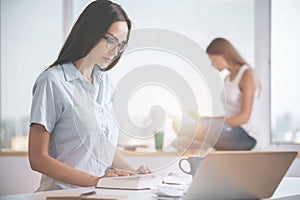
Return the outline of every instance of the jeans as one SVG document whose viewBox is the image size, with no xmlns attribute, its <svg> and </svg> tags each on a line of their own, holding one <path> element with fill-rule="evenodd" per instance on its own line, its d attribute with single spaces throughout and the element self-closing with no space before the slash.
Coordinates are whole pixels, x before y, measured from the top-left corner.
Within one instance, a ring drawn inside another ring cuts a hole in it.
<svg viewBox="0 0 300 200">
<path fill-rule="evenodd" d="M 247 133 L 243 128 L 239 127 L 232 127 L 225 125 L 222 129 L 221 133 L 214 147 L 217 150 L 250 150 L 255 147 L 256 143 L 255 139 L 249 135 Z"/>
</svg>

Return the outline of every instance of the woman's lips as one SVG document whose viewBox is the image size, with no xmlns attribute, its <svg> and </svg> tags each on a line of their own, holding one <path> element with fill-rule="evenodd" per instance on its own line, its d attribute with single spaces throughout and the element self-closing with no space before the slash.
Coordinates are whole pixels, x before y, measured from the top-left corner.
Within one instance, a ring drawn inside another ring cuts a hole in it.
<svg viewBox="0 0 300 200">
<path fill-rule="evenodd" d="M 112 59 L 111 58 L 103 57 L 103 58 L 106 63 L 110 63 Z"/>
</svg>

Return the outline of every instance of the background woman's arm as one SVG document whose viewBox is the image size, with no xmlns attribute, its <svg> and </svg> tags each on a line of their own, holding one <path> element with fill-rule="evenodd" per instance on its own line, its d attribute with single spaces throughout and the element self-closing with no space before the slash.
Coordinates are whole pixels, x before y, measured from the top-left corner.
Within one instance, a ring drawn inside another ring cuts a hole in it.
<svg viewBox="0 0 300 200">
<path fill-rule="evenodd" d="M 131 171 L 136 171 L 132 168 L 131 168 L 125 159 L 122 155 L 119 149 L 116 149 L 115 155 L 112 165 L 113 168 L 117 168 L 119 169 Z"/>
<path fill-rule="evenodd" d="M 146 166 L 142 165 L 136 170 L 131 167 L 124 158 L 120 151 L 117 149 L 116 148 L 115 156 L 113 162 L 112 167 L 115 168 L 122 170 L 129 173 L 129 175 L 132 175 L 137 173 L 140 174 L 146 174 L 151 173 L 151 170 Z"/>
<path fill-rule="evenodd" d="M 253 102 L 254 101 L 255 89 L 256 89 L 254 77 L 251 71 L 252 70 L 247 70 L 243 75 L 243 76 L 239 84 L 240 89 L 243 95 L 242 100 L 241 108 L 241 112 L 237 115 L 229 118 L 225 118 L 225 124 L 226 124 L 233 127 L 241 126 L 243 124 L 247 123 L 251 115 Z"/>
</svg>

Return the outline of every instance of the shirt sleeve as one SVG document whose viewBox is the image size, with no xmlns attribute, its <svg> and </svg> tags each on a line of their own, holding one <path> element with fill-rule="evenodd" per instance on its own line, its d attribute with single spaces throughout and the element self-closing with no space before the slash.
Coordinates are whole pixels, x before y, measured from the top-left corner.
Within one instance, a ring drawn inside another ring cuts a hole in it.
<svg viewBox="0 0 300 200">
<path fill-rule="evenodd" d="M 50 133 L 52 133 L 53 129 L 59 118 L 60 112 L 58 101 L 59 96 L 57 94 L 57 85 L 56 87 L 52 78 L 44 72 L 39 77 L 35 83 L 33 89 L 33 95 L 32 100 L 30 120 L 30 124 L 36 123 L 44 126 L 46 130 Z"/>
</svg>

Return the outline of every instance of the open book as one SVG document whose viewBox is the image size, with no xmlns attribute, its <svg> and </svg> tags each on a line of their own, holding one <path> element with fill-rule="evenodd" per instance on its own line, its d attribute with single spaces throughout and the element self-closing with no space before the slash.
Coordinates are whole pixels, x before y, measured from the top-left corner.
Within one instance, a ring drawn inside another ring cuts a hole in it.
<svg viewBox="0 0 300 200">
<path fill-rule="evenodd" d="M 116 189 L 125 189 L 136 190 L 149 189 L 157 187 L 161 185 L 163 180 L 163 178 L 157 175 L 151 174 L 143 174 L 143 175 L 123 176 L 115 177 L 101 178 L 98 182 L 96 186 L 97 188 Z"/>
</svg>

